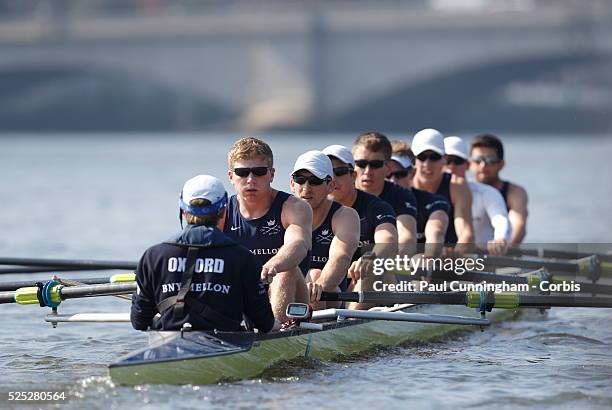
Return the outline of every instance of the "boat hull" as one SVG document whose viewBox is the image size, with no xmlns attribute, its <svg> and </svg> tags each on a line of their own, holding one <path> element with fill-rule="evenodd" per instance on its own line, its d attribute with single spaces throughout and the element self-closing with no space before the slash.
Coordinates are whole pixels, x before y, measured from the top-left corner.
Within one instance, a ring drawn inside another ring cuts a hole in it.
<svg viewBox="0 0 612 410">
<path fill-rule="evenodd" d="M 109 366 L 109 374 L 114 383 L 124 385 L 147 384 L 213 384 L 218 382 L 253 378 L 259 376 L 267 369 L 281 362 L 306 357 L 329 360 L 342 356 L 363 353 L 377 347 L 394 346 L 411 341 L 425 341 L 446 336 L 467 326 L 426 323 L 400 322 L 375 320 L 345 320 L 326 322 L 322 331 L 296 330 L 245 337 L 247 333 L 225 332 L 191 332 L 182 337 L 179 332 L 144 349 L 127 355 Z M 458 306 L 423 305 L 406 308 L 405 312 L 476 316 L 474 310 Z M 512 317 L 516 312 L 496 309 L 486 316 L 492 321 L 499 321 Z M 475 329 L 471 325 L 466 329 Z"/>
</svg>

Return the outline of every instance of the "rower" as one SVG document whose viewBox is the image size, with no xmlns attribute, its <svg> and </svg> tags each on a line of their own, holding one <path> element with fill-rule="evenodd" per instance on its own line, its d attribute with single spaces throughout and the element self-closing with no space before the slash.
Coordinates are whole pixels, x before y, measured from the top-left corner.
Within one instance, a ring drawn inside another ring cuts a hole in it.
<svg viewBox="0 0 612 410">
<path fill-rule="evenodd" d="M 384 179 L 389 172 L 388 162 L 391 158 L 392 152 L 391 143 L 385 135 L 377 132 L 367 132 L 357 137 L 353 144 L 352 152 L 355 160 L 357 177 L 355 183 L 357 188 L 376 196 L 391 205 L 396 215 L 396 225 L 398 233 L 398 252 L 400 256 L 406 255 L 411 258 L 416 252 L 417 228 L 417 209 L 416 200 L 412 192 Z"/>
<path fill-rule="evenodd" d="M 387 180 L 413 192 L 417 203 L 417 242 L 423 244 L 428 243 L 424 250 L 425 256 L 439 256 L 442 250 L 449 220 L 448 214 L 451 206 L 443 196 L 415 188 L 411 185 L 415 173 L 414 164 L 415 158 L 413 153 L 408 144 L 400 140 L 395 140 L 391 142 L 393 153 L 388 164 L 389 172 L 387 175 Z"/>
<path fill-rule="evenodd" d="M 355 165 L 352 153 L 347 147 L 340 145 L 330 145 L 321 151 L 331 159 L 333 167 L 333 182 L 334 186 L 329 198 L 357 211 L 360 219 L 360 227 L 359 250 L 362 255 L 358 260 L 352 263 L 349 272 L 352 280 L 347 290 L 356 291 L 364 291 L 373 290 L 373 282 L 379 278 L 369 274 L 370 265 L 373 258 L 394 258 L 397 252 L 397 234 L 395 213 L 391 206 L 377 197 L 355 188 L 356 173 L 354 169 Z M 348 307 L 352 309 L 366 309 L 373 306 L 369 304 L 351 303 Z M 385 281 L 392 281 L 391 275 L 386 275 Z"/>
<path fill-rule="evenodd" d="M 471 158 L 470 165 L 470 169 L 474 174 L 477 181 L 492 186 L 501 192 L 508 210 L 509 220 L 512 226 L 512 231 L 509 243 L 510 247 L 520 244 L 524 239 L 526 232 L 526 221 L 528 214 L 528 210 L 527 206 L 528 198 L 526 190 L 522 187 L 514 183 L 500 179 L 499 174 L 505 165 L 503 144 L 497 136 L 490 134 L 482 134 L 475 137 L 471 144 L 470 151 Z"/>
<path fill-rule="evenodd" d="M 179 330 L 188 323 L 193 330 L 214 330 L 237 331 L 242 329 L 240 324 L 244 313 L 259 331 L 267 332 L 272 329 L 275 322 L 264 286 L 260 281 L 260 268 L 254 256 L 246 249 L 230 239 L 219 230 L 224 218 L 227 202 L 227 194 L 222 184 L 217 178 L 206 175 L 199 175 L 185 182 L 179 201 L 181 225 L 184 216 L 187 224 L 182 231 L 166 242 L 155 245 L 146 250 L 138 263 L 136 274 L 137 291 L 133 294 L 130 320 L 136 330 Z M 161 317 L 153 319 L 159 311 Z"/>
<path fill-rule="evenodd" d="M 308 271 L 310 259 L 312 220 L 312 210 L 307 203 L 287 193 L 272 188 L 271 183 L 274 177 L 273 154 L 268 144 L 256 138 L 248 137 L 239 140 L 233 144 L 228 155 L 229 168 L 228 176 L 237 193 L 230 198 L 228 206 L 224 232 L 231 238 L 248 248 L 262 265 L 261 276 L 262 282 L 274 278 L 269 288 L 269 294 L 275 316 L 281 323 L 287 321 L 286 312 L 287 304 L 293 302 L 309 303 L 308 289 L 304 278 Z"/>
<path fill-rule="evenodd" d="M 478 247 L 485 248 L 492 254 L 501 255 L 506 253 L 507 243 L 510 238 L 511 228 L 504 200 L 500 192 L 491 186 L 475 181 L 467 181 L 472 194 L 472 214 L 475 242 Z M 447 170 L 453 174 L 465 178 L 467 169 L 470 165 L 467 144 L 460 138 L 456 136 L 444 138 L 447 166 Z"/>
<path fill-rule="evenodd" d="M 340 307 L 338 303 L 317 302 L 320 298 L 322 291 L 331 292 L 340 292 L 340 285 L 344 283 L 349 268 L 358 248 L 360 234 L 359 217 L 355 210 L 332 200 L 327 197 L 333 190 L 333 168 L 331 160 L 321 151 L 308 151 L 297 158 L 293 170 L 290 183 L 291 189 L 295 196 L 304 200 L 309 204 L 313 212 L 312 235 L 312 257 L 308 274 L 306 280 L 309 288 L 312 306 L 315 310 L 333 307 Z"/>
<path fill-rule="evenodd" d="M 444 138 L 440 132 L 434 129 L 424 129 L 415 134 L 412 144 L 412 150 L 416 158 L 416 172 L 413 182 L 414 187 L 436 194 L 441 194 L 450 202 L 449 225 L 446 233 L 445 242 L 449 251 L 454 247 L 454 252 L 463 253 L 468 250 L 473 241 L 473 233 L 471 211 L 471 194 L 465 178 L 450 174 L 444 172 L 445 161 Z"/>
</svg>

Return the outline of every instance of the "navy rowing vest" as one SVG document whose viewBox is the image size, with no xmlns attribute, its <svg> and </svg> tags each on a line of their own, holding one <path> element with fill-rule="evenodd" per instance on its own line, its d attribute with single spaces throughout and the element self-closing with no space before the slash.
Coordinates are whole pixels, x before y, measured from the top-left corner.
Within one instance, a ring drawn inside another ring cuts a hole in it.
<svg viewBox="0 0 612 410">
<path fill-rule="evenodd" d="M 312 257 L 310 265 L 310 269 L 323 269 L 323 268 L 328 260 L 329 254 L 329 249 L 334 236 L 332 225 L 332 218 L 335 213 L 341 206 L 341 204 L 334 201 L 329 210 L 326 217 L 319 227 L 312 231 Z"/>
<path fill-rule="evenodd" d="M 499 190 L 502 195 L 503 198 L 507 209 L 508 211 L 510 209 L 508 203 L 508 193 L 510 185 L 510 182 L 506 181 L 502 181 L 502 186 Z"/>
<path fill-rule="evenodd" d="M 278 191 L 271 205 L 266 214 L 259 218 L 248 220 L 241 215 L 236 194 L 229 199 L 227 211 L 227 216 L 224 228 L 224 233 L 232 239 L 249 249 L 262 266 L 272 257 L 277 253 L 279 248 L 284 244 L 284 239 L 285 229 L 282 224 L 281 216 L 283 204 L 291 195 L 282 191 Z M 308 272 L 310 261 L 310 251 L 305 259 L 298 265 L 305 276 Z"/>
<path fill-rule="evenodd" d="M 452 245 L 456 244 L 458 239 L 455 229 L 454 222 L 454 206 L 453 206 L 450 194 L 450 185 L 452 174 L 448 173 L 444 173 L 436 194 L 441 195 L 447 199 L 450 206 L 449 213 L 449 222 L 448 227 L 445 238 L 445 244 Z"/>
<path fill-rule="evenodd" d="M 425 232 L 425 227 L 432 213 L 438 210 L 441 210 L 448 214 L 450 207 L 448 200 L 440 194 L 433 194 L 427 191 L 421 190 L 413 187 L 412 190 L 417 202 L 417 243 L 426 243 Z"/>
</svg>

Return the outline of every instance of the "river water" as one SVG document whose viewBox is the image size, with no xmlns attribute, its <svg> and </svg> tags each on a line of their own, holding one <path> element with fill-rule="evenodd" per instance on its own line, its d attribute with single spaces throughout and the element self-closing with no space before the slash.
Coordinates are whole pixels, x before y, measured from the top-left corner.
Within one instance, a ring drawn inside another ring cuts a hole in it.
<svg viewBox="0 0 612 410">
<path fill-rule="evenodd" d="M 280 369 L 261 379 L 210 386 L 160 386 L 114 387 L 106 376 L 106 364 L 118 356 L 143 345 L 147 338 L 126 324 L 65 324 L 54 330 L 42 320 L 47 311 L 35 306 L 0 305 L 4 328 L 0 353 L 0 409 L 17 406 L 7 400 L 9 391 L 65 391 L 66 401 L 19 404 L 18 408 L 30 407 L 89 408 L 340 408 L 344 407 L 373 408 L 612 408 L 612 316 L 608 310 L 556 308 L 544 315 L 531 311 L 517 320 L 496 325 L 484 332 L 472 332 L 433 343 L 408 345 L 341 362 L 310 362 L 305 365 Z M 199 173 L 226 175 L 226 152 L 236 135 L 6 135 L 0 138 L 0 204 L 0 256 L 136 260 L 145 248 L 165 239 L 178 229 L 177 196 L 185 180 Z M 506 139 L 507 165 L 504 175 L 526 187 L 530 197 L 528 242 L 612 242 L 612 193 L 608 179 L 612 174 L 612 139 L 601 136 L 545 137 L 512 136 Z M 299 153 L 334 143 L 351 145 L 352 135 L 281 135 L 267 138 L 274 151 L 277 172 L 274 187 L 287 190 L 291 166 Z M 61 313 L 128 311 L 129 303 L 112 297 L 67 301 L 60 308 Z M 1 275 L 3 281 L 48 278 L 49 274 Z M 64 277 L 104 276 L 99 273 L 65 273 Z"/>
</svg>

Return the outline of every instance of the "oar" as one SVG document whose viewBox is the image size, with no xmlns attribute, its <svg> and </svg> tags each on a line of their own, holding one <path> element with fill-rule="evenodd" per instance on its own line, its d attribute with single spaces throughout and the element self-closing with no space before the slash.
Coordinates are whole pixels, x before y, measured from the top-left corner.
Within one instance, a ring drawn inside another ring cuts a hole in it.
<svg viewBox="0 0 612 410">
<path fill-rule="evenodd" d="M 68 267 L 43 266 L 45 267 L 22 267 L 4 268 L 0 268 L 0 274 L 12 274 L 35 273 L 56 272 L 81 271 L 100 270 L 100 268 Z"/>
<path fill-rule="evenodd" d="M 27 287 L 18 289 L 13 292 L 0 292 L 0 304 L 5 303 L 16 303 L 24 305 L 31 304 L 38 304 L 42 306 L 57 307 L 63 300 L 73 298 L 79 298 L 95 296 L 109 296 L 125 294 L 129 294 L 136 290 L 136 283 L 134 282 L 72 286 L 65 286 L 60 284 L 56 281 L 50 281 L 39 287 Z"/>
<path fill-rule="evenodd" d="M 130 270 L 135 270 L 138 262 L 128 261 L 117 261 L 65 259 L 50 259 L 28 258 L 18 258 L 0 257 L 0 265 L 27 266 L 34 266 L 59 269 L 72 268 L 79 268 L 85 270 L 119 269 Z"/>
<path fill-rule="evenodd" d="M 507 267 L 509 266 L 527 269 L 538 269 L 543 267 L 553 272 L 573 273 L 579 276 L 585 277 L 595 282 L 601 277 L 612 277 L 612 266 L 603 266 L 596 256 L 592 256 L 572 261 L 562 261 L 554 259 L 535 258 L 531 259 L 527 259 L 519 257 L 484 255 L 473 256 L 475 258 L 483 258 L 485 266 L 494 267 Z"/>
<path fill-rule="evenodd" d="M 109 277 L 87 278 L 73 279 L 65 278 L 61 278 L 61 281 L 66 282 L 77 282 L 81 284 L 101 284 L 108 283 L 131 282 L 135 280 L 135 273 L 126 273 L 124 274 L 116 274 Z M 39 280 L 35 281 L 31 280 L 27 281 L 17 281 L 0 283 L 0 291 L 14 291 L 20 288 L 37 286 L 36 285 L 39 281 L 44 284 L 52 280 L 57 280 L 57 278 L 46 280 Z"/>
<path fill-rule="evenodd" d="M 573 281 L 572 278 L 557 276 L 550 273 L 545 269 L 539 269 L 519 275 L 511 275 L 499 274 L 488 272 L 468 271 L 460 275 L 456 274 L 451 271 L 437 271 L 432 273 L 432 280 L 437 281 L 448 281 L 453 280 L 473 282 L 505 283 L 509 284 L 524 285 L 528 285 L 528 291 L 533 292 L 547 291 L 571 293 L 578 293 L 573 289 L 578 285 L 580 288 L 579 293 L 585 293 L 607 295 L 612 295 L 612 285 L 607 285 L 578 282 Z M 560 286 L 550 286 L 551 284 Z"/>
<path fill-rule="evenodd" d="M 573 251 L 559 250 L 540 248 L 535 249 L 519 248 L 510 248 L 507 253 L 514 256 L 530 256 L 547 258 L 568 259 L 578 259 L 592 256 L 596 256 L 602 263 L 612 263 L 612 253 L 605 253 L 587 252 Z"/>
<path fill-rule="evenodd" d="M 482 311 L 494 308 L 515 309 L 521 307 L 581 307 L 612 308 L 612 298 L 600 297 L 533 295 L 526 295 L 513 292 L 502 292 L 498 293 L 484 292 L 463 292 L 447 293 L 425 292 L 388 292 L 364 291 L 362 292 L 341 292 L 337 293 L 329 292 L 322 292 L 321 300 L 381 304 L 392 304 L 399 303 L 422 304 L 462 305 L 472 308 L 477 308 Z"/>
</svg>

